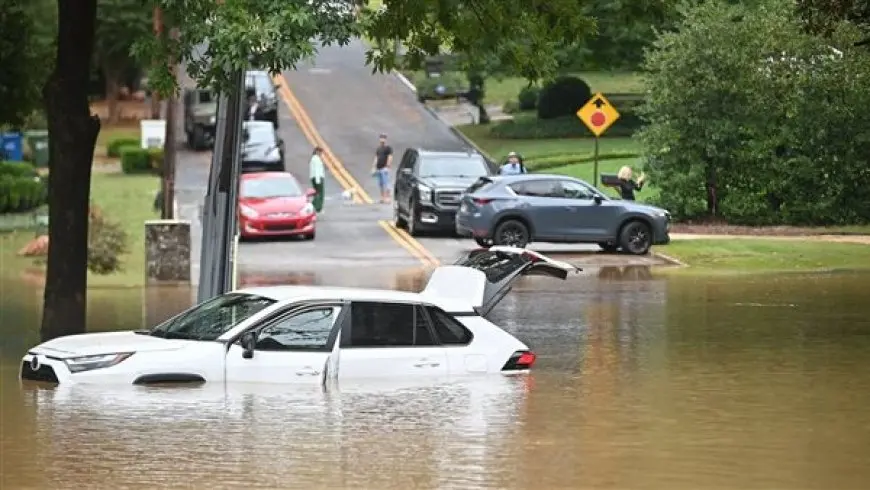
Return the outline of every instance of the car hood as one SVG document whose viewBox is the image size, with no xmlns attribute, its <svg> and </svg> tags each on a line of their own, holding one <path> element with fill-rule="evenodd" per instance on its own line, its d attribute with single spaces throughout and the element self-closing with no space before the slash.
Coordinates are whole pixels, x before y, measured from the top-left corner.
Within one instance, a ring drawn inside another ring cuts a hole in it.
<svg viewBox="0 0 870 490">
<path fill-rule="evenodd" d="M 278 213 L 298 213 L 308 202 L 307 197 L 302 196 L 298 197 L 284 197 L 262 198 L 244 198 L 240 199 L 240 203 L 253 209 L 261 214 Z"/>
<path fill-rule="evenodd" d="M 255 144 L 247 144 L 243 145 L 241 155 L 243 161 L 278 161 L 280 157 L 279 151 L 275 146 L 270 144 L 257 143 Z"/>
<path fill-rule="evenodd" d="M 447 176 L 443 177 L 422 177 L 418 180 L 423 184 L 435 188 L 459 188 L 466 189 L 476 182 L 479 178 L 479 176 L 458 177 L 456 176 Z"/>
<path fill-rule="evenodd" d="M 30 350 L 31 353 L 39 354 L 61 358 L 128 352 L 160 351 L 181 349 L 188 341 L 162 338 L 141 334 L 137 334 L 132 331 L 123 331 L 121 332 L 99 333 L 92 333 L 60 337 L 38 345 Z"/>
<path fill-rule="evenodd" d="M 207 104 L 200 104 L 195 106 L 192 111 L 193 115 L 197 117 L 204 117 L 215 116 L 217 112 L 217 103 L 209 103 Z"/>
</svg>

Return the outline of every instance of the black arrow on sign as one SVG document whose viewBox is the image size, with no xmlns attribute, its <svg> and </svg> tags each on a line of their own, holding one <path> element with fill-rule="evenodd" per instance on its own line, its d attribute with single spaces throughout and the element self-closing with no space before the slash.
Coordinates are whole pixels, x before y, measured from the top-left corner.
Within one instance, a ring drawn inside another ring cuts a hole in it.
<svg viewBox="0 0 870 490">
<path fill-rule="evenodd" d="M 593 103 L 598 109 L 607 104 L 600 98 L 596 98 L 593 102 Z"/>
</svg>

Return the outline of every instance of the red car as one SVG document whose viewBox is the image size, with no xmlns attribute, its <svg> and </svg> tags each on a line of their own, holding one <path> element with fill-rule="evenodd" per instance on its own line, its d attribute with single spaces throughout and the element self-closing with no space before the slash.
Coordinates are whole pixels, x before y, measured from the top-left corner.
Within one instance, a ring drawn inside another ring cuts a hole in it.
<svg viewBox="0 0 870 490">
<path fill-rule="evenodd" d="M 241 174 L 238 213 L 240 235 L 241 239 L 271 236 L 300 236 L 307 240 L 315 239 L 316 213 L 311 201 L 315 192 L 312 188 L 305 191 L 293 175 L 286 172 L 258 172 Z"/>
</svg>

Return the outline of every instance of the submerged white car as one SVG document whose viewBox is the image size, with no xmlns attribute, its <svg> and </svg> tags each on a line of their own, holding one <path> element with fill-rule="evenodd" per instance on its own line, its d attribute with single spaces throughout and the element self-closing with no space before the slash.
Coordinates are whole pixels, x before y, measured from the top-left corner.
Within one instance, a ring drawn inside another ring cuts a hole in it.
<svg viewBox="0 0 870 490">
<path fill-rule="evenodd" d="M 34 347 L 23 357 L 20 374 L 22 379 L 67 384 L 77 383 L 246 382 L 323 384 L 331 380 L 372 379 L 394 377 L 448 377 L 495 373 L 510 374 L 528 372 L 537 358 L 526 345 L 484 318 L 522 275 L 544 275 L 562 279 L 581 269 L 528 250 L 506 247 L 474 250 L 454 265 L 437 267 L 422 293 L 369 289 L 302 286 L 279 286 L 244 289 L 225 294 L 197 305 L 150 330 L 83 334 L 57 338 Z"/>
</svg>

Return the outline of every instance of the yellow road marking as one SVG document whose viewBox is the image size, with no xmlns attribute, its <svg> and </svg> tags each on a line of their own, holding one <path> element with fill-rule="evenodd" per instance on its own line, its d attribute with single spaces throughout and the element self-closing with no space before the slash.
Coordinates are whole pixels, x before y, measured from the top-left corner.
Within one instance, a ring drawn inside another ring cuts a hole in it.
<svg viewBox="0 0 870 490">
<path fill-rule="evenodd" d="M 289 88 L 287 81 L 283 75 L 279 74 L 273 77 L 273 81 L 280 86 L 279 92 L 308 140 L 313 145 L 323 147 L 324 163 L 345 190 L 354 189 L 353 194 L 354 202 L 372 204 L 373 200 L 354 177 L 349 173 L 316 129 L 312 120 Z"/>
<path fill-rule="evenodd" d="M 323 147 L 324 163 L 335 178 L 345 190 L 354 189 L 353 196 L 355 202 L 360 203 L 372 204 L 373 200 L 330 149 L 328 145 L 316 129 L 313 122 L 301 104 L 289 88 L 289 84 L 283 74 L 273 75 L 273 81 L 280 85 L 279 93 L 296 120 L 298 126 L 311 145 Z M 433 255 L 418 241 L 403 230 L 396 228 L 392 223 L 380 219 L 379 224 L 401 247 L 405 249 L 426 266 L 437 267 L 440 263 L 439 259 Z"/>
</svg>

